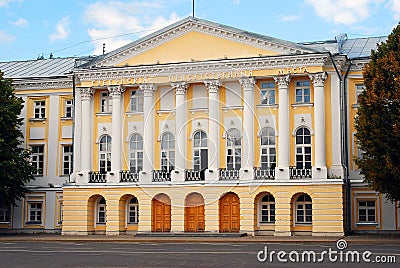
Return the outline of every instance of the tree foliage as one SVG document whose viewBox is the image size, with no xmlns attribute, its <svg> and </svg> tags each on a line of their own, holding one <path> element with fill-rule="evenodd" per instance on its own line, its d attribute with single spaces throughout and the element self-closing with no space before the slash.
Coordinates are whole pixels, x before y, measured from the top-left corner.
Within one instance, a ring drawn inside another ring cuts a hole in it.
<svg viewBox="0 0 400 268">
<path fill-rule="evenodd" d="M 30 152 L 22 147 L 23 139 L 23 135 L 21 129 L 22 120 L 19 116 L 23 107 L 23 100 L 15 95 L 11 80 L 3 78 L 3 74 L 0 70 L 0 207 L 6 207 L 11 205 L 15 205 L 16 201 L 21 199 L 26 191 L 25 184 L 34 179 L 33 174 L 34 169 L 30 163 Z"/>
<path fill-rule="evenodd" d="M 387 41 L 379 45 L 376 51 L 372 51 L 371 60 L 367 65 L 363 74 L 364 78 L 365 90 L 359 97 L 360 106 L 356 117 L 355 126 L 357 132 L 356 136 L 359 147 L 364 151 L 363 155 L 355 161 L 365 178 L 365 182 L 375 190 L 386 194 L 391 201 L 396 201 L 400 200 L 400 23 L 389 36 Z"/>
</svg>

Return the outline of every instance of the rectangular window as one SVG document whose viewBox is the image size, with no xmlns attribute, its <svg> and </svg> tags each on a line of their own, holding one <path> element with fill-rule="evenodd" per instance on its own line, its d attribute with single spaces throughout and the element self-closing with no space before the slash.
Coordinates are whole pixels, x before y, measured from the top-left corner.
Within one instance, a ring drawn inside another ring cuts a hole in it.
<svg viewBox="0 0 400 268">
<path fill-rule="evenodd" d="M 376 223 L 376 205 L 375 200 L 369 200 L 367 201 L 358 201 L 358 222 L 363 223 Z"/>
<path fill-rule="evenodd" d="M 275 83 L 271 82 L 267 83 L 262 83 L 261 86 L 261 100 L 260 104 L 271 105 L 275 104 Z"/>
<path fill-rule="evenodd" d="M 297 81 L 295 84 L 296 102 L 297 103 L 310 103 L 311 100 L 310 95 L 310 81 L 306 81 Z"/>
<path fill-rule="evenodd" d="M 35 101 L 34 104 L 34 118 L 41 119 L 45 119 L 45 101 Z"/>
<path fill-rule="evenodd" d="M 362 84 L 356 84 L 356 104 L 359 104 L 359 99 L 358 99 L 360 94 L 365 90 L 365 86 Z"/>
<path fill-rule="evenodd" d="M 39 176 L 43 176 L 44 174 L 44 145 L 32 145 L 31 148 L 31 155 L 32 165 L 36 168 L 36 172 L 33 174 Z"/>
<path fill-rule="evenodd" d="M 10 218 L 10 212 L 11 212 L 9 208 L 0 208 L 0 223 L 9 223 L 10 221 L 11 216 Z"/>
<path fill-rule="evenodd" d="M 42 221 L 42 203 L 36 202 L 30 202 L 32 203 L 28 203 L 28 211 L 29 223 L 41 223 Z"/>
<path fill-rule="evenodd" d="M 69 175 L 72 173 L 73 169 L 73 146 L 71 145 L 65 145 L 67 146 L 63 146 L 62 171 L 62 175 Z"/>
<path fill-rule="evenodd" d="M 101 92 L 100 99 L 100 106 L 101 104 L 100 111 L 102 113 L 111 113 L 112 111 L 112 99 L 110 95 L 109 97 L 109 93 L 108 91 L 106 92 Z"/>
<path fill-rule="evenodd" d="M 72 118 L 73 116 L 73 108 L 74 106 L 72 98 L 71 100 L 65 100 L 65 112 L 64 117 L 68 118 Z"/>
<path fill-rule="evenodd" d="M 273 203 L 262 203 L 261 208 L 261 223 L 274 223 L 275 221 L 275 204 Z"/>
<path fill-rule="evenodd" d="M 141 90 L 133 90 L 132 92 L 131 90 L 131 95 L 130 110 L 133 112 L 143 112 L 143 102 L 144 100 L 143 95 L 143 91 Z"/>
</svg>

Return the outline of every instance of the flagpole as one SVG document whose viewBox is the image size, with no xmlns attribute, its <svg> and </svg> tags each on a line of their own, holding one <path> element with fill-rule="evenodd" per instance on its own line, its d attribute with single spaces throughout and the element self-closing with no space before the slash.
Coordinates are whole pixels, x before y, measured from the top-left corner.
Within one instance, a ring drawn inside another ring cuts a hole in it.
<svg viewBox="0 0 400 268">
<path fill-rule="evenodd" d="M 192 3 L 192 17 L 195 17 L 195 0 L 193 0 Z"/>
</svg>

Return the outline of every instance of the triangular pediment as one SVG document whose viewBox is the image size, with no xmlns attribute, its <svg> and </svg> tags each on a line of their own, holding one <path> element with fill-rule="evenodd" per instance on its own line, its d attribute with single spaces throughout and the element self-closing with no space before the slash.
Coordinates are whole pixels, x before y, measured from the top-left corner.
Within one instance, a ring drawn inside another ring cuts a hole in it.
<svg viewBox="0 0 400 268">
<path fill-rule="evenodd" d="M 184 62 L 199 61 L 242 58 L 264 56 L 289 55 L 311 53 L 315 53 L 316 50 L 294 43 L 237 29 L 227 26 L 191 17 L 187 18 L 140 39 L 125 46 L 109 53 L 92 62 L 92 66 L 102 67 L 115 66 L 132 66 Z"/>
</svg>

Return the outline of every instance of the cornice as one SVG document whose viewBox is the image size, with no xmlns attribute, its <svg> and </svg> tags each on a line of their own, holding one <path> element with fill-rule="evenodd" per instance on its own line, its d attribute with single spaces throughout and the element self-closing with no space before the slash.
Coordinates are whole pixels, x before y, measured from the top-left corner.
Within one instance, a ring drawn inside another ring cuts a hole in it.
<svg viewBox="0 0 400 268">
<path fill-rule="evenodd" d="M 369 57 L 367 60 L 367 58 L 365 59 L 361 59 L 353 60 L 350 70 L 351 71 L 363 71 L 365 66 L 370 60 Z"/>
<path fill-rule="evenodd" d="M 198 32 L 236 42 L 274 52 L 281 55 L 296 54 L 310 53 L 310 50 L 303 49 L 283 43 L 279 43 L 278 41 L 264 39 L 255 35 L 243 34 L 234 31 L 228 28 L 220 27 L 193 21 L 188 21 L 188 22 L 149 38 L 138 42 L 127 48 L 113 55 L 107 56 L 102 60 L 99 61 L 94 64 L 95 67 L 108 66 L 112 66 L 146 51 L 187 33 L 191 31 Z"/>
<path fill-rule="evenodd" d="M 72 90 L 73 85 L 72 80 L 62 80 L 60 81 L 15 81 L 14 80 L 13 85 L 16 90 L 35 90 L 50 89 L 63 88 L 61 89 L 71 88 Z"/>
<path fill-rule="evenodd" d="M 238 59 L 229 59 L 209 61 L 162 64 L 139 66 L 99 68 L 93 69 L 75 69 L 74 72 L 80 81 L 93 81 L 115 79 L 122 79 L 136 77 L 151 77 L 166 76 L 220 72 L 227 72 L 247 70 L 261 70 L 270 69 L 291 68 L 317 66 L 325 66 L 329 59 L 329 54 L 306 54 L 302 55 L 279 56 L 269 57 L 252 58 Z"/>
</svg>

